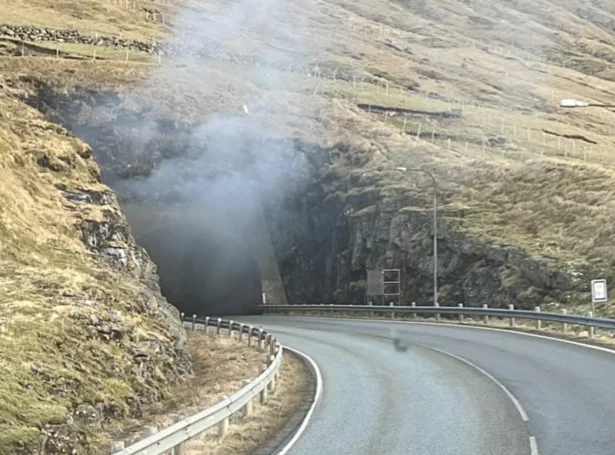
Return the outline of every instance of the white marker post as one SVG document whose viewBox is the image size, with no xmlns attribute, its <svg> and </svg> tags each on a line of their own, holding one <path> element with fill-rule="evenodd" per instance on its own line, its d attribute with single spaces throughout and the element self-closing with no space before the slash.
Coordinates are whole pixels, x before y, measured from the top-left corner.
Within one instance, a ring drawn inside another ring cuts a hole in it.
<svg viewBox="0 0 615 455">
<path fill-rule="evenodd" d="M 595 303 L 602 303 L 607 302 L 608 298 L 607 288 L 607 284 L 605 279 L 600 279 L 591 281 L 592 301 L 592 312 L 594 317 L 596 317 L 595 307 Z"/>
</svg>

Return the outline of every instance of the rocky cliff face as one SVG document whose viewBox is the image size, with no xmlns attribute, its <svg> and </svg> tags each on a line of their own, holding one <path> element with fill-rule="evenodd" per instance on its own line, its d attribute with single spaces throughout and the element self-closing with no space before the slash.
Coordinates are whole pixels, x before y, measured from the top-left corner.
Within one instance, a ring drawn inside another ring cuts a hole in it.
<svg viewBox="0 0 615 455">
<path fill-rule="evenodd" d="M 430 304 L 433 298 L 433 228 L 430 202 L 401 188 L 386 187 L 378 171 L 355 172 L 332 181 L 330 169 L 322 168 L 302 198 L 288 198 L 285 205 L 272 214 L 272 233 L 289 301 L 296 303 L 366 303 L 366 269 L 400 268 L 402 280 L 401 303 Z M 574 279 L 559 269 L 549 260 L 532 257 L 514 247 L 483 244 L 470 236 L 455 230 L 454 220 L 461 215 L 445 207 L 446 201 L 441 199 L 438 233 L 439 301 L 441 305 L 480 306 L 484 304 L 503 307 L 512 304 L 519 308 L 532 308 L 539 305 L 566 301 L 568 293 L 578 286 Z"/>
<path fill-rule="evenodd" d="M 0 122 L 0 278 L 0 375 L 2 379 L 0 387 L 0 454 L 39 454 L 81 453 L 104 432 L 116 428 L 117 422 L 140 416 L 149 405 L 172 395 L 173 387 L 190 368 L 178 312 L 160 294 L 155 266 L 145 251 L 136 244 L 115 195 L 100 179 L 100 173 L 90 148 L 62 127 L 48 122 L 37 112 L 19 101 L 25 95 L 7 84 L 0 92 L 0 111 L 12 122 Z"/>
</svg>

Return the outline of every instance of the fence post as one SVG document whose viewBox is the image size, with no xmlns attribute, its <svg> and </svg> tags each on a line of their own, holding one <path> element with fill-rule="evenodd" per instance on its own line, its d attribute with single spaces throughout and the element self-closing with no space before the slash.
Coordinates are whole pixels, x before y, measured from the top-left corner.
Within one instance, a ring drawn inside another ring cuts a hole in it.
<svg viewBox="0 0 615 455">
<path fill-rule="evenodd" d="M 198 315 L 194 314 L 192 316 L 192 331 L 196 331 L 196 320 L 197 316 Z"/>
<path fill-rule="evenodd" d="M 243 336 L 244 328 L 245 327 L 244 324 L 240 324 L 239 331 L 239 341 L 241 342 L 243 340 Z"/>
<path fill-rule="evenodd" d="M 460 322 L 464 322 L 464 315 L 461 313 L 459 313 L 459 320 Z M 457 306 L 458 308 L 462 309 L 464 305 L 462 304 L 464 303 L 458 303 Z"/>
<path fill-rule="evenodd" d="M 248 346 L 251 346 L 252 344 L 252 338 L 253 330 L 253 326 L 249 325 L 251 326 L 248 326 Z"/>
<path fill-rule="evenodd" d="M 416 319 L 416 313 L 412 313 L 411 315 L 412 319 Z M 416 302 L 412 302 L 411 305 L 411 307 L 416 307 Z"/>
<path fill-rule="evenodd" d="M 222 320 L 221 318 L 217 318 L 216 332 L 218 336 L 221 332 L 221 324 Z"/>
<path fill-rule="evenodd" d="M 563 331 L 566 332 L 568 331 L 568 323 L 564 322 L 563 325 Z M 563 315 L 567 315 L 567 310 L 565 309 L 562 310 Z"/>
<path fill-rule="evenodd" d="M 436 321 L 440 323 L 441 317 L 440 313 L 436 313 L 435 318 L 436 316 Z M 440 306 L 439 303 L 436 302 L 434 305 L 436 306 L 434 307 L 438 307 Z"/>
<path fill-rule="evenodd" d="M 232 334 L 234 321 L 232 320 L 230 320 L 229 323 L 229 338 L 232 338 Z"/>
<path fill-rule="evenodd" d="M 541 322 L 543 322 L 539 319 L 537 319 L 536 322 L 536 328 L 537 330 L 541 330 L 542 326 Z M 535 312 L 540 313 L 541 310 L 540 307 L 535 307 Z"/>
<path fill-rule="evenodd" d="M 588 335 L 590 339 L 593 338 L 594 338 L 595 330 L 594 326 L 591 326 L 591 324 L 588 328 Z M 589 317 L 592 318 L 594 317 L 594 312 L 592 311 L 589 312 Z"/>
<path fill-rule="evenodd" d="M 487 315 L 483 316 L 483 321 L 486 326 L 489 322 L 489 317 L 490 316 Z M 482 307 L 484 309 L 488 309 L 488 304 L 483 304 Z"/>
<path fill-rule="evenodd" d="M 260 393 L 260 401 L 261 405 L 265 405 L 267 403 L 268 397 L 268 392 L 267 387 L 264 387 L 262 391 Z M 261 368 L 261 373 L 262 373 L 267 369 L 267 365 L 262 365 Z"/>
<path fill-rule="evenodd" d="M 510 317 L 509 322 L 510 327 L 515 327 L 515 319 L 514 317 Z M 514 305 L 510 304 L 508 307 L 510 311 L 514 311 Z"/>
<path fill-rule="evenodd" d="M 391 312 L 391 319 L 395 319 L 395 312 Z M 390 302 L 389 304 L 391 308 L 392 307 L 394 306 L 394 302 Z"/>
<path fill-rule="evenodd" d="M 210 317 L 206 317 L 205 320 L 205 331 L 207 334 L 209 325 L 210 319 Z"/>
</svg>

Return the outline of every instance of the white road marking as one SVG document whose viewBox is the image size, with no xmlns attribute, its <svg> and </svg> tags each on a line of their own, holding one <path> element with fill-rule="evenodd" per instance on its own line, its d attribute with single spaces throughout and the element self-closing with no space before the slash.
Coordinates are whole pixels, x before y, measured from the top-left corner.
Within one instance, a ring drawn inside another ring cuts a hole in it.
<svg viewBox="0 0 615 455">
<path fill-rule="evenodd" d="M 515 406 L 523 421 L 527 423 L 529 420 L 528 415 L 519 401 L 508 388 L 492 375 L 483 369 L 466 359 L 451 353 L 435 348 L 418 343 L 412 343 L 424 348 L 432 350 L 451 357 L 466 364 L 479 372 L 488 378 L 498 386 L 509 398 Z"/>
<path fill-rule="evenodd" d="M 288 350 L 305 359 L 309 362 L 316 376 L 316 390 L 314 400 L 303 421 L 293 437 L 276 455 L 283 455 L 287 454 L 298 440 L 305 430 L 323 394 L 323 379 L 319 368 L 316 362 L 312 358 L 300 351 L 283 345 L 283 350 Z"/>
<path fill-rule="evenodd" d="M 529 437 L 530 443 L 531 455 L 539 455 L 538 447 L 536 439 L 533 435 Z"/>
</svg>

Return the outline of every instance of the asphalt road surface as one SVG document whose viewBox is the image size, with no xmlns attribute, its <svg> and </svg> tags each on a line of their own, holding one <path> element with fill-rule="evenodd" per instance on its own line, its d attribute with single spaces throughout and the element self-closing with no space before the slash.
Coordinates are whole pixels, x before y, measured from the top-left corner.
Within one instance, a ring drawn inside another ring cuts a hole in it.
<svg viewBox="0 0 615 455">
<path fill-rule="evenodd" d="M 319 364 L 324 380 L 324 396 L 305 432 L 291 451 L 291 455 L 324 454 L 516 455 L 611 455 L 615 454 L 615 355 L 577 345 L 509 332 L 430 324 L 266 316 L 242 318 L 242 322 L 259 325 L 277 335 L 281 343 L 300 350 L 310 356 Z M 406 351 L 394 349 L 394 338 L 407 347 Z"/>
</svg>

